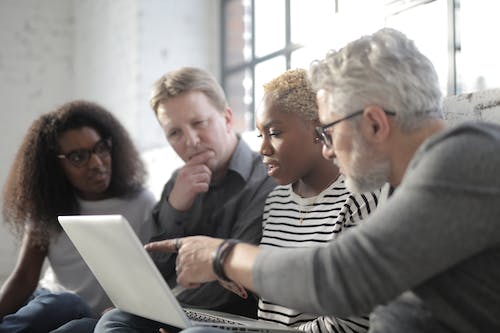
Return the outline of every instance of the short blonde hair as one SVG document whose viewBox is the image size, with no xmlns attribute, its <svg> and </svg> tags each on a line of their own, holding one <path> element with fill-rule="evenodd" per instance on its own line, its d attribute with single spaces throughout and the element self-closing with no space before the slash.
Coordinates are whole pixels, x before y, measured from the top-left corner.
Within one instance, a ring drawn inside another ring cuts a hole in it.
<svg viewBox="0 0 500 333">
<path fill-rule="evenodd" d="M 184 67 L 167 73 L 154 83 L 150 100 L 150 104 L 156 115 L 159 104 L 187 92 L 196 91 L 203 92 L 216 109 L 222 112 L 227 108 L 227 102 L 225 94 L 222 88 L 217 81 L 214 76 L 207 71 L 198 68 L 190 67 Z"/>
<path fill-rule="evenodd" d="M 295 113 L 301 115 L 308 120 L 318 120 L 318 107 L 316 99 L 316 93 L 311 84 L 308 78 L 308 72 L 304 69 L 293 69 L 287 71 L 264 85 L 265 100 L 273 105 L 279 106 L 284 112 Z"/>
</svg>

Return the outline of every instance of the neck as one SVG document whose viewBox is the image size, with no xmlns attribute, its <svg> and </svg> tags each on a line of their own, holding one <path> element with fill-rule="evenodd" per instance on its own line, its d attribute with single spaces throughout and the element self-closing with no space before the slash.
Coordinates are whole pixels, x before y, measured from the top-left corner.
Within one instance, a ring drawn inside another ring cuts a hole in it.
<svg viewBox="0 0 500 333">
<path fill-rule="evenodd" d="M 81 192 L 77 192 L 77 196 L 81 199 L 85 201 L 98 201 L 108 199 L 112 197 L 108 192 L 97 193 L 93 194 L 86 194 Z"/>
<path fill-rule="evenodd" d="M 441 119 L 435 119 L 430 121 L 422 128 L 411 133 L 402 133 L 398 131 L 394 136 L 393 141 L 394 145 L 391 154 L 391 173 L 389 182 L 392 186 L 396 187 L 400 184 L 410 162 L 413 158 L 415 153 L 422 143 L 427 140 L 431 136 L 440 132 L 445 128 L 445 121 Z"/>
<path fill-rule="evenodd" d="M 311 197 L 318 195 L 337 179 L 339 175 L 339 170 L 337 166 L 335 166 L 331 160 L 327 160 L 322 157 L 321 156 L 321 160 L 315 168 L 311 169 L 309 173 L 293 183 L 292 187 L 295 193 L 304 198 Z"/>
</svg>

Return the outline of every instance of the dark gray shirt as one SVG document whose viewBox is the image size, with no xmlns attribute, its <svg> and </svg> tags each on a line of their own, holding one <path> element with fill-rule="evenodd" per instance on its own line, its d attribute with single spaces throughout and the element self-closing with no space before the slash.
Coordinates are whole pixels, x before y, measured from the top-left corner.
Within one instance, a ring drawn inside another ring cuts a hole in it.
<svg viewBox="0 0 500 333">
<path fill-rule="evenodd" d="M 190 209 L 184 212 L 177 211 L 168 202 L 168 197 L 175 183 L 177 171 L 165 186 L 160 201 L 153 210 L 151 223 L 154 227 L 152 240 L 157 240 L 196 235 L 205 235 L 220 238 L 234 238 L 243 240 L 251 243 L 258 244 L 262 235 L 262 216 L 265 200 L 268 194 L 274 187 L 275 183 L 267 174 L 267 170 L 263 164 L 259 155 L 251 150 L 245 142 L 240 139 L 230 161 L 227 173 L 219 183 L 211 185 L 207 193 L 199 193 Z M 216 282 L 203 285 L 199 289 L 188 290 L 179 295 L 179 301 L 187 305 L 213 309 L 242 314 L 256 316 L 256 306 L 255 299 L 250 298 L 247 302 L 222 287 Z M 177 255 L 167 253 L 163 254 L 155 253 L 153 257 L 162 274 L 172 288 L 176 285 L 175 260 Z"/>
<path fill-rule="evenodd" d="M 254 269 L 254 282 L 258 293 L 271 301 L 306 311 L 328 315 L 345 316 L 367 313 L 373 310 L 370 320 L 370 332 L 500 332 L 500 126 L 484 123 L 469 123 L 452 128 L 430 138 L 420 147 L 410 164 L 402 182 L 391 197 L 359 226 L 326 247 L 309 249 L 265 250 L 258 257 Z"/>
</svg>

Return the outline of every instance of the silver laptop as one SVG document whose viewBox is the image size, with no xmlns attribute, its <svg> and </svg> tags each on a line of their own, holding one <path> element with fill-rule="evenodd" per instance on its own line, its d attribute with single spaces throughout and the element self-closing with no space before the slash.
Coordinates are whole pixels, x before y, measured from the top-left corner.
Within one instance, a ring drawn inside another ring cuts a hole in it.
<svg viewBox="0 0 500 333">
<path fill-rule="evenodd" d="M 79 216 L 58 216 L 59 222 L 66 233 L 116 307 L 121 310 L 143 317 L 178 327 L 182 329 L 193 326 L 213 326 L 231 330 L 258 332 L 298 332 L 298 330 L 282 325 L 220 312 L 204 310 L 183 309 L 126 219 L 120 215 L 81 215 Z"/>
</svg>

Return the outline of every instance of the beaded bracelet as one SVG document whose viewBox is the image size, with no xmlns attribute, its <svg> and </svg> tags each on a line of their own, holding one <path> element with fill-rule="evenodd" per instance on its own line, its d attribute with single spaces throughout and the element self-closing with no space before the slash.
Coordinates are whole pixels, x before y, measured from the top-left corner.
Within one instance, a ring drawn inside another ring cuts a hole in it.
<svg viewBox="0 0 500 333">
<path fill-rule="evenodd" d="M 212 266 L 214 273 L 217 277 L 219 279 L 226 282 L 232 282 L 227 276 L 224 271 L 224 264 L 225 260 L 231 252 L 236 244 L 237 245 L 240 241 L 233 239 L 226 239 L 215 249 L 212 255 L 213 260 L 212 262 Z"/>
</svg>

